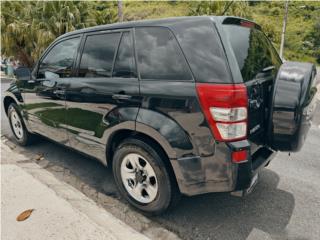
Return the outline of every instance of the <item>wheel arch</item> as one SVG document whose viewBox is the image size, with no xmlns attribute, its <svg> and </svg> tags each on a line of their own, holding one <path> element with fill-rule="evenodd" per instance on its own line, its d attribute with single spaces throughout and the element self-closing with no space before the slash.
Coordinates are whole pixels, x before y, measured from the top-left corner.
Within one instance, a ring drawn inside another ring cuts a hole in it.
<svg viewBox="0 0 320 240">
<path fill-rule="evenodd" d="M 167 162 L 170 163 L 170 159 L 175 159 L 176 157 L 175 151 L 173 150 L 169 144 L 159 133 L 154 130 L 157 134 L 149 134 L 144 131 L 135 130 L 127 129 L 122 129 L 114 132 L 109 138 L 107 143 L 106 152 L 106 157 L 107 165 L 111 167 L 113 159 L 114 152 L 121 142 L 122 142 L 126 139 L 131 138 L 138 139 L 152 146 L 153 147 L 166 157 Z"/>
<path fill-rule="evenodd" d="M 166 140 L 160 138 L 162 137 L 160 136 L 153 137 L 148 134 L 144 132 L 126 129 L 122 129 L 124 130 L 119 130 L 112 134 L 109 139 L 106 150 L 106 155 L 107 163 L 106 161 L 108 167 L 112 168 L 113 160 L 113 156 L 116 149 L 125 139 L 136 139 L 141 141 L 147 144 L 155 150 L 161 157 L 165 166 L 168 171 L 170 176 L 173 180 L 175 185 L 180 193 L 180 187 L 179 187 L 175 172 L 170 160 L 173 159 L 177 159 L 175 154 L 169 143 L 161 142 Z"/>
<path fill-rule="evenodd" d="M 18 105 L 17 101 L 12 97 L 10 96 L 5 96 L 3 102 L 3 104 L 6 115 L 8 115 L 8 110 L 11 103 L 14 103 Z"/>
</svg>

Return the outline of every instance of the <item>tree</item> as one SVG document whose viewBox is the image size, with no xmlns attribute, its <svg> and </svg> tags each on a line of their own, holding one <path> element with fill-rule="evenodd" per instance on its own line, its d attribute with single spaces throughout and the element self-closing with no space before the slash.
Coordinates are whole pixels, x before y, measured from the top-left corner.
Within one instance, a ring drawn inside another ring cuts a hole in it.
<svg viewBox="0 0 320 240">
<path fill-rule="evenodd" d="M 53 40 L 59 36 L 67 32 L 99 24 L 104 24 L 116 21 L 116 16 L 111 9 L 112 3 L 105 2 L 100 3 L 90 2 L 54 1 L 20 2 L 13 1 L 2 3 L 1 20 L 1 33 L 2 46 L 1 53 L 7 56 L 15 56 L 23 65 L 32 66 L 35 59 L 37 59 Z"/>
<path fill-rule="evenodd" d="M 49 2 L 38 1 L 33 9 L 32 14 L 31 26 L 32 32 L 36 39 L 36 45 L 32 54 L 33 59 L 37 59 L 41 54 L 54 39 L 63 34 L 67 32 L 72 31 L 86 27 L 95 25 L 96 23 L 94 19 L 90 14 L 89 4 L 85 2 L 55 1 Z"/>
<path fill-rule="evenodd" d="M 94 20 L 96 25 L 100 25 L 112 23 L 117 22 L 117 13 L 116 4 L 113 2 L 100 2 L 96 3 L 92 2 L 93 6 L 92 5 L 91 15 Z"/>
<path fill-rule="evenodd" d="M 316 58 L 317 63 L 319 63 L 320 65 L 320 17 L 318 17 L 313 25 L 311 30 L 305 38 L 304 41 L 308 43 L 307 46 L 308 49 L 312 51 L 312 55 Z"/>
<path fill-rule="evenodd" d="M 242 17 L 247 18 L 251 18 L 251 14 L 250 14 L 248 2 L 240 1 L 239 2 L 233 1 L 202 1 L 200 2 L 196 2 L 191 5 L 194 5 L 190 8 L 189 15 L 218 15 L 216 16 L 223 15 L 230 15 Z"/>
<path fill-rule="evenodd" d="M 2 46 L 1 51 L 3 55 L 10 56 L 15 56 L 23 63 L 28 66 L 32 65 L 33 61 L 31 57 L 31 53 L 35 46 L 34 36 L 32 34 L 31 30 L 32 30 L 30 22 L 25 21 L 28 15 L 31 15 L 32 7 L 34 7 L 34 4 L 27 4 L 24 6 L 19 2 L 5 2 L 2 9 L 1 16 L 1 38 Z M 6 11 L 6 9 L 10 9 L 10 11 Z"/>
<path fill-rule="evenodd" d="M 122 1 L 120 0 L 118 0 L 118 19 L 121 23 L 123 20 L 123 14 L 122 5 Z"/>
</svg>

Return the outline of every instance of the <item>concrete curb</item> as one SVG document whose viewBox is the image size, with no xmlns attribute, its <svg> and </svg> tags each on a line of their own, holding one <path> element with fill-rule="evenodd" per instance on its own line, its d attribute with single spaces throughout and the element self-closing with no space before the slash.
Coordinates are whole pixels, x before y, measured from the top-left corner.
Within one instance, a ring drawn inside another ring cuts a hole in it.
<svg viewBox="0 0 320 240">
<path fill-rule="evenodd" d="M 35 158 L 23 148 L 12 142 L 4 136 L 2 136 L 1 145 L 5 145 L 13 153 L 20 156 L 15 159 L 19 159 L 16 164 L 55 192 L 60 197 L 67 200 L 72 206 L 80 211 L 98 224 L 105 228 L 111 225 L 105 220 L 104 220 L 100 213 L 104 211 L 133 230 L 147 239 L 151 239 L 160 240 L 164 239 L 169 240 L 179 240 L 180 238 L 175 234 L 157 224 L 152 223 L 151 220 L 143 215 L 132 210 L 127 205 L 112 197 L 98 192 L 90 186 L 84 183 L 80 183 L 74 176 L 71 176 L 71 182 L 78 182 L 76 185 L 64 182 L 60 177 L 50 172 L 50 169 L 46 170 L 47 165 L 52 167 L 49 161 L 45 159 L 40 161 L 39 163 L 34 160 Z M 2 160 L 2 164 L 6 164 L 6 162 L 3 163 L 3 158 Z M 18 152 L 22 152 L 24 154 L 19 154 Z M 58 168 L 59 172 L 62 170 Z M 98 206 L 102 204 L 103 207 Z M 92 195 L 98 195 L 95 197 Z M 131 236 L 129 239 L 133 239 Z"/>
<path fill-rule="evenodd" d="M 30 175 L 30 182 L 32 182 L 31 176 L 41 184 L 45 185 L 48 191 L 54 190 L 52 191 L 61 199 L 68 202 L 72 206 L 72 210 L 80 213 L 82 221 L 88 221 L 84 219 L 89 219 L 89 222 L 93 222 L 97 229 L 100 233 L 104 233 L 107 237 L 107 239 L 124 240 L 130 239 L 135 240 L 144 240 L 151 239 L 136 231 L 132 228 L 115 217 L 104 209 L 100 207 L 93 201 L 80 192 L 69 185 L 56 179 L 53 175 L 36 164 L 32 162 L 26 162 L 25 157 L 22 155 L 14 152 L 1 141 L 1 153 L 3 157 L 7 157 L 16 161 L 24 161 L 24 163 L 18 165 L 10 163 L 8 164 L 2 165 L 5 170 L 9 171 L 22 172 L 18 175 L 26 177 Z M 40 233 L 43 229 L 39 229 Z M 45 204 L 51 204 L 49 202 Z M 66 207 L 68 207 L 66 203 Z"/>
</svg>

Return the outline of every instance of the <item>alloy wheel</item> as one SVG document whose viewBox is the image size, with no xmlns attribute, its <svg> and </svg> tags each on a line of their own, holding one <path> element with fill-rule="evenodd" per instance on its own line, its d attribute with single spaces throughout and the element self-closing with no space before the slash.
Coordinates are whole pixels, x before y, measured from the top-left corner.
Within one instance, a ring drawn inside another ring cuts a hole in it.
<svg viewBox="0 0 320 240">
<path fill-rule="evenodd" d="M 148 161 L 142 156 L 138 154 L 134 153 L 130 153 L 125 156 L 121 164 L 121 176 L 122 182 L 130 196 L 136 200 L 142 203 L 146 204 L 152 202 L 156 198 L 158 191 L 158 183 L 156 175 L 154 170 Z"/>
<path fill-rule="evenodd" d="M 18 139 L 22 139 L 24 134 L 22 122 L 20 118 L 20 117 L 16 111 L 17 110 L 13 110 L 10 116 L 11 125 L 14 133 L 15 135 Z"/>
</svg>

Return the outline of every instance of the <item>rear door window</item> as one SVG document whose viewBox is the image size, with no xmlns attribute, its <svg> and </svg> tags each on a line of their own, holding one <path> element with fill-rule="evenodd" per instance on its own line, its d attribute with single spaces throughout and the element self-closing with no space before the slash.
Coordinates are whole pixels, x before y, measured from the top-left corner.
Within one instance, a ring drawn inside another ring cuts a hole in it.
<svg viewBox="0 0 320 240">
<path fill-rule="evenodd" d="M 270 67 L 274 67 L 276 69 L 280 69 L 281 61 L 277 53 L 270 42 L 263 33 L 259 30 L 255 28 L 244 27 L 236 25 L 223 25 L 226 32 L 230 42 L 243 78 L 244 82 L 250 81 L 250 80 L 258 78 L 263 75 L 264 70 Z"/>
<path fill-rule="evenodd" d="M 136 71 L 133 46 L 132 37 L 132 36 L 131 32 L 124 32 L 122 35 L 116 58 L 114 67 L 113 72 L 113 77 L 126 78 L 135 78 L 136 76 Z"/>
<path fill-rule="evenodd" d="M 84 47 L 82 55 L 80 62 L 79 73 L 79 77 L 111 77 L 112 73 L 112 69 L 113 63 L 114 58 L 121 34 L 118 32 L 114 33 L 110 33 L 91 35 L 87 36 Z"/>
<path fill-rule="evenodd" d="M 146 80 L 191 80 L 192 78 L 189 68 L 179 46 L 174 36 L 167 28 L 159 27 L 147 27 L 143 28 L 136 28 L 136 42 L 138 61 L 138 65 L 141 79 Z"/>
</svg>

